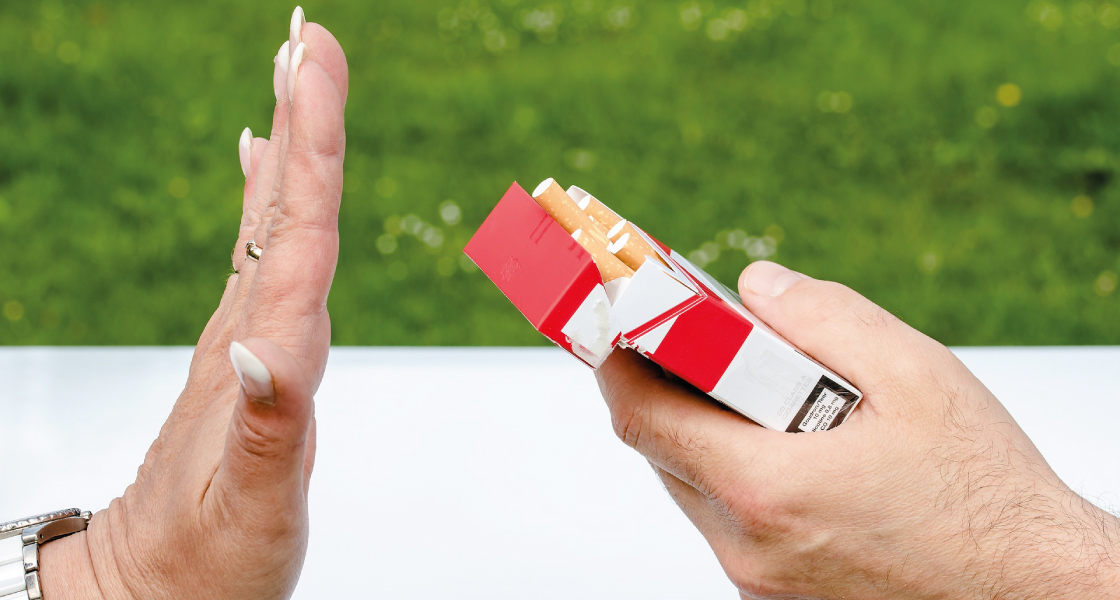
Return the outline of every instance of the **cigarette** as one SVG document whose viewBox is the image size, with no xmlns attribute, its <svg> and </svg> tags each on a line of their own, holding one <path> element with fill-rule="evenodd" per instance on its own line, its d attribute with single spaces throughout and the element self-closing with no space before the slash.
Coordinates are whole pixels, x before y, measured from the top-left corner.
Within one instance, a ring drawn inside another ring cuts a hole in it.
<svg viewBox="0 0 1120 600">
<path fill-rule="evenodd" d="M 558 185 L 554 179 L 550 178 L 540 184 L 533 193 L 533 197 L 542 208 L 567 231 L 572 234 L 579 230 L 583 230 L 585 235 L 596 241 L 605 248 L 610 243 L 606 236 L 606 229 L 595 223 L 587 214 L 583 212 L 572 198 Z"/>
<path fill-rule="evenodd" d="M 614 227 L 623 220 L 620 216 L 593 196 L 588 195 L 585 199 L 585 203 L 581 208 L 597 223 L 601 225 L 608 230 Z"/>
<path fill-rule="evenodd" d="M 625 227 L 629 222 L 625 220 L 621 220 L 617 223 L 609 230 L 607 235 L 609 239 L 616 239 L 622 232 Z"/>
<path fill-rule="evenodd" d="M 637 230 L 627 221 L 620 221 L 611 231 L 609 237 L 615 240 L 607 249 L 632 269 L 636 271 L 645 263 L 648 256 L 667 266 L 664 260 L 662 260 L 656 250 L 638 234 Z"/>
<path fill-rule="evenodd" d="M 615 256 L 604 245 L 585 235 L 581 228 L 572 233 L 572 237 L 586 250 L 591 254 L 593 260 L 600 271 L 604 284 L 621 278 L 634 276 L 634 271 Z"/>
<path fill-rule="evenodd" d="M 566 193 L 576 202 L 580 209 L 586 213 L 599 225 L 605 230 L 609 230 L 622 220 L 620 216 L 588 192 L 576 186 L 571 186 Z"/>
<path fill-rule="evenodd" d="M 576 202 L 580 209 L 589 215 L 595 223 L 599 225 L 605 230 L 609 230 L 622 220 L 620 216 L 592 195 L 585 190 L 576 186 L 571 186 L 566 193 Z"/>
<path fill-rule="evenodd" d="M 580 207 L 583 211 L 586 207 L 586 198 L 591 195 L 581 188 L 573 185 L 568 188 L 567 193 Z"/>
</svg>

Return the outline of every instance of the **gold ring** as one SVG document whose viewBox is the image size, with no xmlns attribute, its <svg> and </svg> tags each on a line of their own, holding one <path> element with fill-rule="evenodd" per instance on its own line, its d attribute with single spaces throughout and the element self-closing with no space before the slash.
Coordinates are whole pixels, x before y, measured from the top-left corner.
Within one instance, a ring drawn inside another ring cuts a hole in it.
<svg viewBox="0 0 1120 600">
<path fill-rule="evenodd" d="M 251 239 L 246 245 L 245 250 L 247 258 L 248 258 L 254 261 L 259 261 L 263 251 L 264 250 L 253 241 Z"/>
</svg>

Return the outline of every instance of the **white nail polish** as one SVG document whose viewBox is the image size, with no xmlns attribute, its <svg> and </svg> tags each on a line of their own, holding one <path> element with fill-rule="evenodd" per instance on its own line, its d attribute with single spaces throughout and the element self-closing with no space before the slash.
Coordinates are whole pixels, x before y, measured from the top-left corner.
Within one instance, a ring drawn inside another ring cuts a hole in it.
<svg viewBox="0 0 1120 600">
<path fill-rule="evenodd" d="M 285 41 L 274 58 L 274 93 L 278 103 L 286 98 L 286 83 L 290 60 L 289 46 L 289 42 Z"/>
<path fill-rule="evenodd" d="M 288 71 L 287 82 L 287 95 L 290 102 L 294 102 L 294 92 L 299 68 L 302 62 L 306 57 L 308 53 L 307 47 L 304 43 L 300 42 L 293 52 Z"/>
<path fill-rule="evenodd" d="M 239 142 L 239 156 L 242 169 L 245 176 L 247 178 L 252 165 L 251 158 L 251 150 L 253 137 L 250 128 L 246 127 L 242 133 Z"/>
<path fill-rule="evenodd" d="M 297 6 L 293 13 L 290 26 L 289 37 L 289 48 L 294 58 L 294 50 L 302 41 L 302 30 L 303 26 L 306 22 L 304 11 L 300 6 Z"/>
<path fill-rule="evenodd" d="M 275 404 L 275 394 L 272 376 L 263 362 L 239 342 L 233 342 L 230 347 L 230 357 L 237 376 L 247 396 L 255 402 L 267 404 Z"/>
</svg>

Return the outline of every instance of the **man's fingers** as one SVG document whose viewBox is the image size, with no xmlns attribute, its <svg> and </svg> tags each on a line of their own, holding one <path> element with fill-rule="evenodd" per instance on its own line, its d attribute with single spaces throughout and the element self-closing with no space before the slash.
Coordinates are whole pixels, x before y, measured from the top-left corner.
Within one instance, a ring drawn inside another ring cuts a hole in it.
<svg viewBox="0 0 1120 600">
<path fill-rule="evenodd" d="M 760 452 L 765 452 L 766 445 L 780 442 L 768 431 L 717 405 L 714 401 L 693 389 L 666 378 L 660 368 L 633 351 L 618 349 L 596 373 L 599 385 L 610 410 L 616 434 L 628 445 L 635 448 L 652 463 L 710 497 L 719 496 L 721 481 L 732 480 L 725 474 L 734 469 L 738 481 L 751 479 L 751 467 Z"/>
<path fill-rule="evenodd" d="M 230 360 L 241 384 L 241 393 L 227 434 L 223 458 L 210 488 L 226 509 L 237 509 L 233 514 L 245 514 L 246 509 L 255 514 L 295 514 L 288 511 L 301 507 L 305 499 L 305 471 L 313 408 L 311 384 L 301 365 L 281 347 L 262 339 L 250 339 L 240 343 L 234 342 L 230 349 Z"/>
<path fill-rule="evenodd" d="M 762 261 L 753 264 L 744 271 L 739 282 L 740 294 L 746 307 L 793 344 L 850 381 L 867 394 L 876 383 L 892 381 L 883 374 L 896 374 L 901 378 L 929 372 L 929 357 L 952 360 L 951 352 L 854 291 L 838 283 L 815 280 L 771 262 Z M 912 357 L 922 357 L 922 364 L 912 364 Z M 917 353 L 916 348 L 926 349 Z"/>
</svg>

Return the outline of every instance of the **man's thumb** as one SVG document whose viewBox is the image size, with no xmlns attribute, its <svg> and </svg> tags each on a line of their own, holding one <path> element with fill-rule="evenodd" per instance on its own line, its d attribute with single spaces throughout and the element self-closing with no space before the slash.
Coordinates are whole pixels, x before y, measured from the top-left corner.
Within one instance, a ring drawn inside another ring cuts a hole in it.
<svg viewBox="0 0 1120 600">
<path fill-rule="evenodd" d="M 761 261 L 750 265 L 743 273 L 739 282 L 740 293 L 745 306 L 767 324 L 800 349 L 848 380 L 866 393 L 877 384 L 897 376 L 904 378 L 909 374 L 927 373 L 929 360 L 952 359 L 951 353 L 941 345 L 912 328 L 888 312 L 849 288 L 838 283 L 816 280 L 772 262 Z"/>
</svg>

